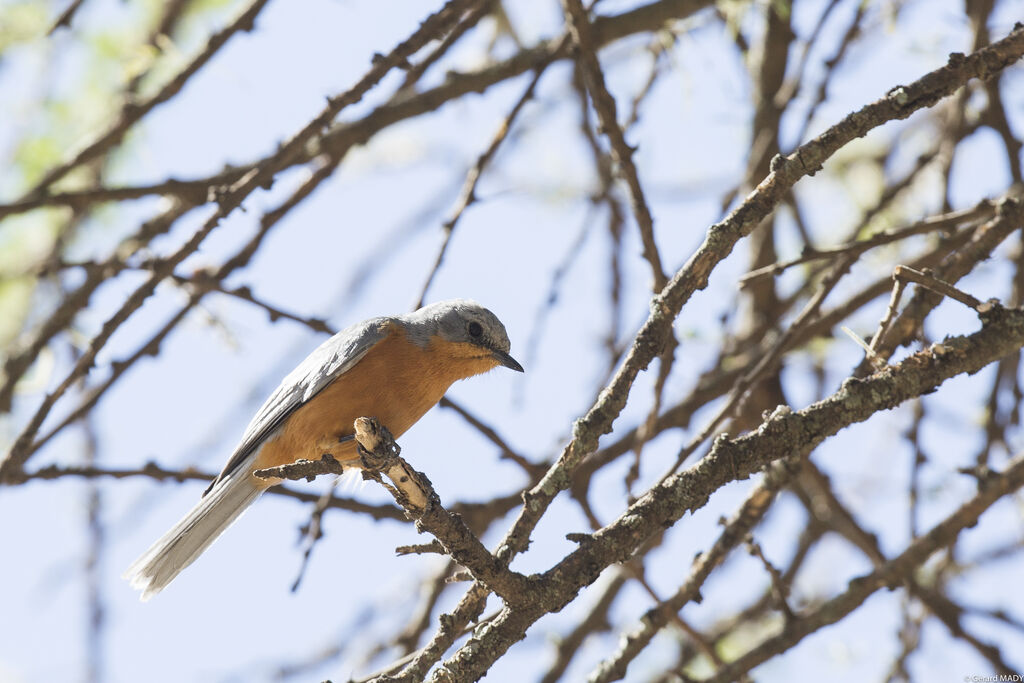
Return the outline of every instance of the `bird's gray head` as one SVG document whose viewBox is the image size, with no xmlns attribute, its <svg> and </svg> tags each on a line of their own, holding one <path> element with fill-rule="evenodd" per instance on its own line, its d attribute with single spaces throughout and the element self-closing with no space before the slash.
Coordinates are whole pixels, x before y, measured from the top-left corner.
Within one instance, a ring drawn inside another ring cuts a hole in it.
<svg viewBox="0 0 1024 683">
<path fill-rule="evenodd" d="M 488 309 L 471 300 L 453 299 L 428 305 L 404 317 L 417 329 L 430 336 L 436 335 L 449 342 L 471 345 L 491 356 L 499 364 L 520 372 L 524 371 L 522 366 L 509 355 L 510 343 L 504 326 L 498 318 Z M 414 339 L 417 343 L 426 344 L 428 339 Z"/>
</svg>

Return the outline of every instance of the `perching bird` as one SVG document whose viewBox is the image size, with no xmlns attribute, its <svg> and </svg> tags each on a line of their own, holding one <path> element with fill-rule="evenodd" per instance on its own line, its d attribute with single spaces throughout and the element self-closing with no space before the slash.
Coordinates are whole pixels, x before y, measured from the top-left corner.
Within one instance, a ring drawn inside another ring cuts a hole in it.
<svg viewBox="0 0 1024 683">
<path fill-rule="evenodd" d="M 261 493 L 280 480 L 258 479 L 252 472 L 305 459 L 316 460 L 329 453 L 342 464 L 358 464 L 353 426 L 356 417 L 375 416 L 398 438 L 439 401 L 454 382 L 502 366 L 521 372 L 523 367 L 509 355 L 510 344 L 504 326 L 492 312 L 472 301 L 457 299 L 432 304 L 409 314 L 369 319 L 341 331 L 322 344 L 282 381 L 252 419 L 225 467 L 186 516 L 136 560 L 124 573 L 146 601 L 164 588 L 186 567 L 194 561 Z"/>
</svg>

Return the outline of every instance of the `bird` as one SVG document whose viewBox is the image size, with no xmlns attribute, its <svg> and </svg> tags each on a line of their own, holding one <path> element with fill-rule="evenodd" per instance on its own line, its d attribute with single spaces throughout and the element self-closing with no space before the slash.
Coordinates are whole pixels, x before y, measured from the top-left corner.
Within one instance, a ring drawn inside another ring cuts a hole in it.
<svg viewBox="0 0 1024 683">
<path fill-rule="evenodd" d="M 442 398 L 453 383 L 502 366 L 521 373 L 524 368 L 509 354 L 510 344 L 505 327 L 492 311 L 468 299 L 453 299 L 428 305 L 407 314 L 371 318 L 342 330 L 320 345 L 281 381 L 250 422 L 223 469 L 206 490 L 197 504 L 173 527 L 130 565 L 123 575 L 147 602 L 191 564 L 266 490 L 282 480 L 255 478 L 254 471 L 330 454 L 344 466 L 359 466 L 353 423 L 357 418 L 374 416 L 398 438 Z"/>
</svg>

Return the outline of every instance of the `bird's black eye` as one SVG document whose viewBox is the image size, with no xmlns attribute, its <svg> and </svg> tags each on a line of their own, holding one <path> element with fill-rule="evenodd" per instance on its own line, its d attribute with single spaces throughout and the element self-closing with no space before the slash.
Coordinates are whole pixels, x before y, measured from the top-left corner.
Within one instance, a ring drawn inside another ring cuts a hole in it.
<svg viewBox="0 0 1024 683">
<path fill-rule="evenodd" d="M 481 338 L 483 334 L 483 329 L 481 325 L 477 322 L 474 321 L 469 323 L 468 330 L 469 334 L 472 338 L 477 339 Z"/>
</svg>

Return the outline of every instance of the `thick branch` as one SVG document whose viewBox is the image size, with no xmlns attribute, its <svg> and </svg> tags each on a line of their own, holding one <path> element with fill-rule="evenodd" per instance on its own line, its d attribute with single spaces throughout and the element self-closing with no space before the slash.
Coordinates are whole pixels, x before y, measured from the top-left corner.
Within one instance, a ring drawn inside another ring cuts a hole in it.
<svg viewBox="0 0 1024 683">
<path fill-rule="evenodd" d="M 786 455 L 806 453 L 840 430 L 915 397 L 932 392 L 947 379 L 962 373 L 973 373 L 1024 346 L 1024 310 L 997 308 L 981 316 L 983 328 L 972 335 L 947 339 L 865 379 L 848 379 L 834 395 L 795 413 L 782 405 L 754 432 L 733 440 L 722 434 L 704 460 L 650 490 L 613 523 L 596 532 L 575 551 L 542 575 L 531 578 L 533 601 L 524 607 L 507 607 L 487 629 L 479 633 L 446 663 L 445 670 L 452 680 L 477 680 L 512 644 L 525 637 L 525 630 L 544 614 L 562 609 L 583 587 L 593 582 L 608 565 L 627 560 L 644 540 L 679 520 L 686 513 L 703 507 L 712 493 L 733 480 L 745 478 Z M 1011 488 L 999 487 L 1000 495 L 1016 488 L 1018 478 L 1024 478 L 1024 466 L 1013 469 Z M 985 497 L 985 507 L 996 499 Z M 927 555 L 914 554 L 921 562 Z"/>
<path fill-rule="evenodd" d="M 710 227 L 702 245 L 652 302 L 650 315 L 638 334 L 623 364 L 586 414 L 574 424 L 573 438 L 540 483 L 527 493 L 527 502 L 498 552 L 506 561 L 525 548 L 532 530 L 557 494 L 569 486 L 572 473 L 581 461 L 596 450 L 599 437 L 612 430 L 612 424 L 625 405 L 635 378 L 661 351 L 669 337 L 676 316 L 695 291 L 705 288 L 713 268 L 729 254 L 738 240 L 747 235 L 773 210 L 799 179 L 817 171 L 826 160 L 848 142 L 891 120 L 906 118 L 917 109 L 929 106 L 953 92 L 973 77 L 987 78 L 1018 60 L 1024 52 L 1024 25 L 1020 25 L 1005 38 L 969 56 L 951 55 L 948 65 L 930 73 L 912 84 L 894 90 L 881 99 L 848 116 L 817 138 L 803 145 L 785 158 L 775 158 L 772 172 L 726 219 Z"/>
</svg>

